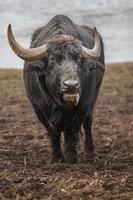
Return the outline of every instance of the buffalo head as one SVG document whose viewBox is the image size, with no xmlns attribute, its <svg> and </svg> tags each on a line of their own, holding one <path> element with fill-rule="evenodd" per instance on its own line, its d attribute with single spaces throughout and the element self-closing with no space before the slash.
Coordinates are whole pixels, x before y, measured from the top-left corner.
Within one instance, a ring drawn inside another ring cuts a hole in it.
<svg viewBox="0 0 133 200">
<path fill-rule="evenodd" d="M 19 45 L 16 41 L 14 37 L 12 32 L 11 25 L 9 25 L 8 30 L 8 38 L 10 46 L 17 55 L 24 60 L 29 61 L 44 60 L 45 66 L 46 83 L 49 90 L 52 96 L 56 99 L 60 98 L 60 102 L 73 105 L 77 105 L 80 99 L 82 81 L 81 80 L 82 57 L 89 60 L 98 60 L 101 53 L 100 37 L 95 27 L 94 32 L 95 41 L 93 49 L 89 49 L 82 45 L 81 41 L 77 39 L 72 36 L 66 35 L 62 35 L 64 34 L 54 36 L 41 46 L 36 48 L 26 49 Z"/>
</svg>

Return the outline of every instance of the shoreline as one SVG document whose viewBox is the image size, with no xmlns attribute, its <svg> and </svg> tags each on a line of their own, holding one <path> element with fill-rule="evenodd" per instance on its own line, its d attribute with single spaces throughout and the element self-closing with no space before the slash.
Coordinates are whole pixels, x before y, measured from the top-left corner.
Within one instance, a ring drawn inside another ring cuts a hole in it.
<svg viewBox="0 0 133 200">
<path fill-rule="evenodd" d="M 125 61 L 121 62 L 115 62 L 105 63 L 105 67 L 119 66 L 123 66 L 122 67 L 125 65 L 133 65 L 133 61 Z M 22 68 L 14 67 L 4 67 L 0 66 L 0 70 L 16 70 L 20 71 L 18 70 L 22 71 L 23 70 L 23 66 Z"/>
<path fill-rule="evenodd" d="M 106 64 L 105 68 L 105 72 L 104 77 L 102 82 L 102 86 L 100 92 L 100 96 L 108 96 L 112 95 L 121 96 L 126 96 L 128 93 L 130 96 L 133 85 L 133 78 L 132 80 L 133 74 L 133 62 L 124 62 L 122 63 L 114 63 Z M 3 94 L 4 98 L 6 95 L 7 99 L 9 96 L 15 98 L 13 97 L 21 98 L 20 96 L 21 92 L 19 91 L 22 91 L 22 97 L 24 93 L 23 70 L 24 69 L 16 69 L 10 68 L 4 69 L 6 68 L 1 68 L 0 71 L 0 87 L 1 97 Z"/>
</svg>

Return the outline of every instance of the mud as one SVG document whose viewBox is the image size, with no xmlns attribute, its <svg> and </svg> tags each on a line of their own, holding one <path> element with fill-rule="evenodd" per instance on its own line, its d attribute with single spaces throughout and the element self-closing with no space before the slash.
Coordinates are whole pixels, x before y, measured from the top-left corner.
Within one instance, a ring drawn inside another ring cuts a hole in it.
<svg viewBox="0 0 133 200">
<path fill-rule="evenodd" d="M 92 162 L 86 163 L 83 156 L 84 149 L 83 148 L 84 138 L 83 129 L 80 135 L 80 140 L 78 146 L 78 162 L 72 165 L 64 164 L 49 164 L 50 154 L 50 145 L 45 128 L 39 123 L 29 103 L 22 92 L 23 96 L 21 98 L 11 95 L 1 95 L 0 98 L 0 199 L 4 200 L 8 199 L 13 200 L 35 200 L 39 199 L 48 200 L 119 200 L 133 200 L 133 118 L 133 94 L 128 94 L 124 96 L 108 95 L 100 95 L 100 96 L 95 107 L 93 127 L 93 136 L 95 144 L 95 160 Z"/>
</svg>

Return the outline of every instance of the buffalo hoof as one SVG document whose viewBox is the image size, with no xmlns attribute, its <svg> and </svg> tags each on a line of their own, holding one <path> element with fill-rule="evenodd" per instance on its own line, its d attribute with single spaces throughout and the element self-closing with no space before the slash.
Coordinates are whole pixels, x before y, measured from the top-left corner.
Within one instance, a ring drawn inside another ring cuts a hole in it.
<svg viewBox="0 0 133 200">
<path fill-rule="evenodd" d="M 94 152 L 85 152 L 84 157 L 86 162 L 93 162 L 94 160 Z"/>
<path fill-rule="evenodd" d="M 56 156 L 58 155 L 52 155 L 50 160 L 50 164 L 58 164 L 63 162 L 64 160 L 63 156 L 61 155 Z"/>
<path fill-rule="evenodd" d="M 65 151 L 65 162 L 69 164 L 73 164 L 77 162 L 77 153 L 74 151 Z"/>
</svg>

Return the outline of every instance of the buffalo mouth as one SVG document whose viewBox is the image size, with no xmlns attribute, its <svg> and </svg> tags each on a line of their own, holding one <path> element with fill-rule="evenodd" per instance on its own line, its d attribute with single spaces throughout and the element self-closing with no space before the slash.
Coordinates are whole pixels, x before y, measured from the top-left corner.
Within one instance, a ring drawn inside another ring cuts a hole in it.
<svg viewBox="0 0 133 200">
<path fill-rule="evenodd" d="M 64 92 L 63 95 L 63 97 L 64 101 L 68 103 L 73 105 L 77 105 L 79 101 L 79 96 L 80 96 L 78 92 L 76 93 L 68 93 Z"/>
</svg>

